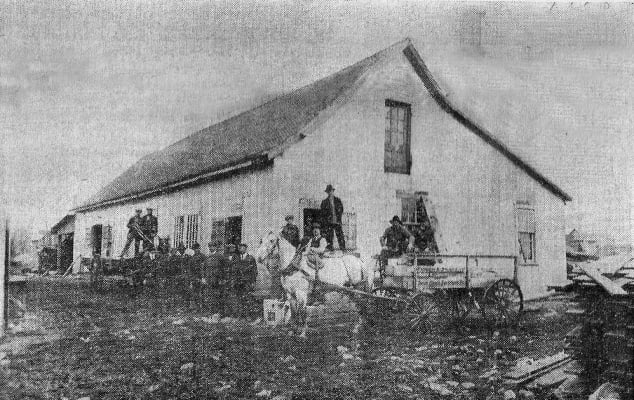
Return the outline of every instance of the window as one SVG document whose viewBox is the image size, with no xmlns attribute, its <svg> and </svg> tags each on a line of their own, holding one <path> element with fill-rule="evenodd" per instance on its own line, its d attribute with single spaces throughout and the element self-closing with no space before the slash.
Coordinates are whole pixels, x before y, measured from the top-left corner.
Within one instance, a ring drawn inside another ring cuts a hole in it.
<svg viewBox="0 0 634 400">
<path fill-rule="evenodd" d="M 182 243 L 184 244 L 184 237 L 185 221 L 185 217 L 183 216 L 179 216 L 175 217 L 174 231 L 173 242 L 173 247 L 176 248 Z"/>
<path fill-rule="evenodd" d="M 385 143 L 384 170 L 386 172 L 409 174 L 411 165 L 410 139 L 411 115 L 411 105 L 390 100 L 385 100 L 386 112 Z"/>
<path fill-rule="evenodd" d="M 402 222 L 415 237 L 415 247 L 422 251 L 438 252 L 438 247 L 436 243 L 435 234 L 429 216 L 425 207 L 423 195 L 401 195 L 402 206 L 401 217 Z"/>
<path fill-rule="evenodd" d="M 536 251 L 535 234 L 536 230 L 535 223 L 535 210 L 523 206 L 516 209 L 519 250 L 519 257 L 520 263 L 534 263 L 536 259 L 535 249 Z"/>
<path fill-rule="evenodd" d="M 237 245 L 241 243 L 242 237 L 242 216 L 233 216 L 228 218 L 214 220 L 211 222 L 210 243 L 217 247 L 223 247 L 229 243 Z"/>
<path fill-rule="evenodd" d="M 188 215 L 186 218 L 187 223 L 186 225 L 185 246 L 188 248 L 192 248 L 194 243 L 198 242 L 198 222 L 199 220 L 198 215 L 194 214 L 195 215 Z"/>
</svg>

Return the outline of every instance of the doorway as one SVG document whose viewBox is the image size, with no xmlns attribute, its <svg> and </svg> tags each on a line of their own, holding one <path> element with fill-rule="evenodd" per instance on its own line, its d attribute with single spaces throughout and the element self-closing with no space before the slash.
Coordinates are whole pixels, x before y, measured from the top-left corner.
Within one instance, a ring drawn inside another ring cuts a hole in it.
<svg viewBox="0 0 634 400">
<path fill-rule="evenodd" d="M 231 243 L 237 246 L 241 243 L 242 239 L 242 216 L 234 216 L 226 218 L 225 227 L 225 243 L 227 244 Z"/>
<path fill-rule="evenodd" d="M 59 266 L 62 271 L 64 271 L 69 267 L 72 262 L 73 256 L 73 249 L 74 233 L 67 233 L 69 234 L 59 235 L 59 239 L 60 247 L 59 249 L 60 253 L 59 260 L 60 258 L 60 264 Z"/>
<path fill-rule="evenodd" d="M 102 224 L 97 224 L 92 226 L 91 231 L 91 240 L 92 254 L 99 256 L 101 255 L 102 239 Z"/>
<path fill-rule="evenodd" d="M 321 224 L 321 210 L 314 208 L 303 208 L 303 236 L 311 235 L 312 231 L 312 224 L 316 222 Z"/>
</svg>

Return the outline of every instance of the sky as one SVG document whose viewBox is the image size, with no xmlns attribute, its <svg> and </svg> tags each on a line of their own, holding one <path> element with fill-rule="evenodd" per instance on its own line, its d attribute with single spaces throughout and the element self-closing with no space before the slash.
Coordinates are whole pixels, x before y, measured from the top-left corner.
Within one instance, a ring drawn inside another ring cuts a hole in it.
<svg viewBox="0 0 634 400">
<path fill-rule="evenodd" d="M 110 1 L 0 2 L 0 131 L 3 137 L 0 155 L 3 204 L 15 225 L 37 229 L 49 228 L 73 207 L 87 198 L 143 156 L 214 123 L 341 69 L 408 36 L 454 101 L 574 198 L 566 208 L 567 229 L 577 228 L 631 242 L 634 219 L 634 165 L 630 156 L 634 150 L 632 93 L 634 78 L 634 6 L 627 3 L 433 3 L 370 1 L 258 1 L 202 2 Z"/>
</svg>

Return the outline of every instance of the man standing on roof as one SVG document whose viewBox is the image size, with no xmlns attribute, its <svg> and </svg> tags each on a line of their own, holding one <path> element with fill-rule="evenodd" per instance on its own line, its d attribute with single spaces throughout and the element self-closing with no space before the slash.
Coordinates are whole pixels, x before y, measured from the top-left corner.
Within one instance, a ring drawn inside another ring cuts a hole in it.
<svg viewBox="0 0 634 400">
<path fill-rule="evenodd" d="M 158 229 L 158 222 L 157 218 L 153 214 L 153 209 L 148 207 L 146 210 L 147 211 L 146 215 L 142 217 L 141 225 L 143 234 L 145 235 L 148 240 L 144 241 L 144 250 L 148 250 L 150 251 L 154 250 L 154 239 L 157 233 Z"/>
<path fill-rule="evenodd" d="M 328 184 L 325 191 L 328 195 L 328 197 L 322 201 L 320 209 L 321 209 L 321 215 L 325 230 L 325 235 L 328 246 L 328 250 L 333 250 L 333 240 L 334 234 L 336 234 L 340 249 L 345 250 L 345 239 L 342 227 L 342 215 L 344 210 L 343 205 L 340 199 L 334 195 L 335 188 L 330 184 Z"/>
<path fill-rule="evenodd" d="M 129 221 L 127 225 L 128 230 L 127 241 L 120 255 L 120 259 L 126 254 L 132 242 L 134 242 L 135 254 L 134 252 L 135 257 L 139 254 L 139 246 L 142 240 L 143 235 L 141 228 L 142 224 L 142 220 L 141 216 L 142 210 L 140 209 L 135 209 L 135 214 Z"/>
</svg>

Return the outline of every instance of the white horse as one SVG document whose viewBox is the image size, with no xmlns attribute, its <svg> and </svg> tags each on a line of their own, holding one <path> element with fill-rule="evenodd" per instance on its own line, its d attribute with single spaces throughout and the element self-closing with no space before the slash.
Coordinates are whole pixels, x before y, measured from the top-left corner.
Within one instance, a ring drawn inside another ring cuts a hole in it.
<svg viewBox="0 0 634 400">
<path fill-rule="evenodd" d="M 362 260 L 352 255 L 344 255 L 340 257 L 328 257 L 321 259 L 323 267 L 316 271 L 306 261 L 306 257 L 302 257 L 298 267 L 290 266 L 297 249 L 281 236 L 270 231 L 262 240 L 261 244 L 256 253 L 256 257 L 259 262 L 266 264 L 268 269 L 277 268 L 282 272 L 281 282 L 291 309 L 291 321 L 298 326 L 302 326 L 301 337 L 306 337 L 307 325 L 307 302 L 314 283 L 323 283 L 340 287 L 348 286 L 370 291 L 372 283 L 372 273 L 366 267 Z"/>
</svg>

